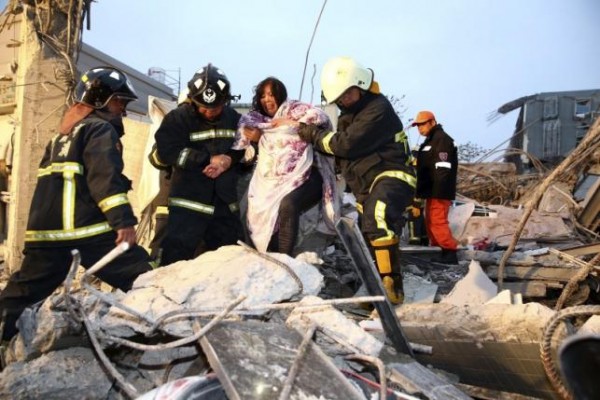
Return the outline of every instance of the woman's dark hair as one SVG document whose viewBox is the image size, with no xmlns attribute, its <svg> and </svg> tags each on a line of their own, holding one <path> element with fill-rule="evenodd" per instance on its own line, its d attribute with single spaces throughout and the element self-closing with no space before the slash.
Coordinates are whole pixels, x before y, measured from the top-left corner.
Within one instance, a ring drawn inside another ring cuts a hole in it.
<svg viewBox="0 0 600 400">
<path fill-rule="evenodd" d="M 255 93 L 252 101 L 252 105 L 253 109 L 259 112 L 264 115 L 268 115 L 264 109 L 261 104 L 260 100 L 267 86 L 271 85 L 271 91 L 279 107 L 282 103 L 287 100 L 287 91 L 285 85 L 280 80 L 272 76 L 265 79 L 258 83 L 254 90 Z"/>
</svg>

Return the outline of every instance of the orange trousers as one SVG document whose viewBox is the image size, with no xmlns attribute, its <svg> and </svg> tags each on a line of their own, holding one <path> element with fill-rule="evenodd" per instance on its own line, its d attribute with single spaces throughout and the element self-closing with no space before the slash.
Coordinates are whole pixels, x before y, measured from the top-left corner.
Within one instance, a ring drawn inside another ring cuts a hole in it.
<svg viewBox="0 0 600 400">
<path fill-rule="evenodd" d="M 425 212 L 425 223 L 429 240 L 431 246 L 437 246 L 447 250 L 457 250 L 457 241 L 452 235 L 449 225 L 448 216 L 451 200 L 432 198 L 426 199 Z"/>
</svg>

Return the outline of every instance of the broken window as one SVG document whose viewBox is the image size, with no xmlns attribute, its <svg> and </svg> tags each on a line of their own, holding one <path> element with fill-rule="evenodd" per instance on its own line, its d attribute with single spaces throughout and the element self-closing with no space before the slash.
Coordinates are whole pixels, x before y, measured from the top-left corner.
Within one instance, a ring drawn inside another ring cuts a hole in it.
<svg viewBox="0 0 600 400">
<path fill-rule="evenodd" d="M 574 119 L 576 120 L 580 120 L 584 119 L 589 116 L 590 116 L 591 110 L 591 99 L 579 99 L 575 101 Z"/>
<path fill-rule="evenodd" d="M 543 112 L 543 119 L 554 119 L 558 117 L 558 97 L 556 96 L 552 96 L 544 99 Z"/>
<path fill-rule="evenodd" d="M 576 141 L 576 145 L 580 145 L 579 144 L 583 139 L 587 133 L 589 126 L 585 125 L 579 125 L 581 126 L 576 126 L 576 131 L 575 135 Z"/>
<path fill-rule="evenodd" d="M 545 158 L 552 157 L 560 155 L 560 120 L 554 120 L 550 121 L 545 121 L 543 124 L 543 157 Z"/>
</svg>

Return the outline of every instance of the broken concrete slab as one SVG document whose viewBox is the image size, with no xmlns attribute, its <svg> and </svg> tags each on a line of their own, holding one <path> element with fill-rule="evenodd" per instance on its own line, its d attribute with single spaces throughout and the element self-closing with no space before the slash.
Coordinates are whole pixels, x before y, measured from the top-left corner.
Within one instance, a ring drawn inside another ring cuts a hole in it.
<svg viewBox="0 0 600 400">
<path fill-rule="evenodd" d="M 403 327 L 410 341 L 433 347 L 432 354 L 416 354 L 416 359 L 423 364 L 431 365 L 460 376 L 461 382 L 501 391 L 518 393 L 539 398 L 555 398 L 555 392 L 546 375 L 540 356 L 540 344 L 543 339 L 544 329 L 549 320 L 555 315 L 554 311 L 538 303 L 530 303 L 523 305 L 488 304 L 475 306 L 442 304 L 408 304 L 397 308 L 398 317 L 403 323 Z M 565 336 L 564 328 L 557 330 L 557 336 Z"/>
<path fill-rule="evenodd" d="M 199 341 L 211 365 L 216 372 L 229 398 L 233 400 L 254 398 L 269 399 L 278 399 L 302 341 L 302 335 L 293 329 L 280 325 L 252 321 L 240 322 L 231 321 L 220 324 Z M 314 343 L 310 343 L 301 363 L 290 394 L 290 399 L 350 399 L 363 400 L 364 396 L 357 391 L 342 374 Z"/>
<path fill-rule="evenodd" d="M 52 400 L 75 399 L 99 400 L 106 399 L 113 383 L 109 375 L 105 373 L 102 366 L 98 363 L 92 350 L 88 348 L 75 347 L 67 349 L 48 353 L 28 363 L 18 362 L 8 365 L 0 375 L 0 399 L 37 399 Z"/>
<path fill-rule="evenodd" d="M 306 295 L 317 295 L 323 284 L 323 277 L 315 266 L 279 253 L 269 253 L 270 256 L 287 265 L 293 273 L 270 261 L 246 250 L 241 246 L 224 246 L 215 251 L 205 253 L 193 260 L 181 261 L 149 272 L 138 277 L 132 289 L 122 298 L 122 303 L 151 319 L 155 319 L 169 312 L 191 310 L 221 310 L 242 294 L 248 297 L 239 307 L 246 307 L 276 303 L 291 299 L 298 299 Z M 106 317 L 102 317 L 102 324 L 112 334 L 118 336 L 130 336 L 136 332 L 143 333 L 149 328 L 143 325 L 134 317 L 113 306 Z M 170 322 L 166 328 L 168 332 L 178 336 L 190 335 L 192 331 L 191 323 L 186 319 Z M 249 315 L 263 315 L 267 310 L 251 310 L 243 313 Z"/>
<path fill-rule="evenodd" d="M 25 309 L 17 322 L 19 333 L 9 345 L 6 355 L 6 363 L 31 360 L 37 358 L 42 354 L 71 347 L 90 347 L 89 339 L 84 334 L 83 327 L 71 317 L 64 302 L 64 295 L 58 291 L 42 303 Z M 88 309 L 95 309 L 95 313 L 104 313 L 108 310 L 108 306 L 96 303 L 93 297 L 88 295 L 86 291 L 81 291 L 76 294 L 77 301 Z M 116 298 L 123 292 L 113 293 Z"/>
<path fill-rule="evenodd" d="M 332 306 L 322 306 L 322 307 L 307 309 L 294 309 L 286 321 L 286 325 L 299 331 L 303 332 L 307 330 L 311 323 L 315 324 L 329 337 L 345 346 L 352 351 L 358 353 L 373 356 L 377 356 L 381 350 L 384 344 L 358 326 L 355 321 L 349 319 Z M 298 304 L 313 304 L 323 300 L 313 295 L 305 298 Z"/>
</svg>

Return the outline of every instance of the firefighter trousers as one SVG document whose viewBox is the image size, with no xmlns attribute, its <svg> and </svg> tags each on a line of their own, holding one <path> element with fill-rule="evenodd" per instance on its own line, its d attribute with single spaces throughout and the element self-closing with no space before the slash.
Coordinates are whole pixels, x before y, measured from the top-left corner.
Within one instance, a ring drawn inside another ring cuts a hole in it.
<svg viewBox="0 0 600 400">
<path fill-rule="evenodd" d="M 373 187 L 366 199 L 361 202 L 362 208 L 362 212 L 360 215 L 360 225 L 363 235 L 368 243 L 381 238 L 391 238 L 395 236 L 400 237 L 406 220 L 404 214 L 405 210 L 412 202 L 414 194 L 414 189 L 406 183 L 398 179 L 392 178 L 383 178 Z"/>
<path fill-rule="evenodd" d="M 214 213 L 211 215 L 177 206 L 170 206 L 169 211 L 166 236 L 162 242 L 162 256 L 160 264 L 164 266 L 182 260 L 193 259 L 198 253 L 197 249 L 201 248 L 201 251 L 214 250 L 225 245 L 233 245 L 243 238 L 243 230 L 238 211 L 232 211 L 229 206 L 219 199 L 214 207 Z"/>
<path fill-rule="evenodd" d="M 74 246 L 62 247 L 52 247 L 26 248 L 23 252 L 25 256 L 21 268 L 12 274 L 6 287 L 0 294 L 0 315 L 5 314 L 3 340 L 8 340 L 17 333 L 16 321 L 26 307 L 43 300 L 62 284 L 68 273 L 73 259 L 71 252 L 75 248 L 81 253 L 81 265 L 88 269 L 115 247 L 115 235 L 108 235 L 107 239 Z M 141 247 L 136 245 L 95 273 L 96 277 L 109 284 L 124 291 L 130 290 L 135 279 L 141 274 L 151 270 L 148 253 Z"/>
</svg>

